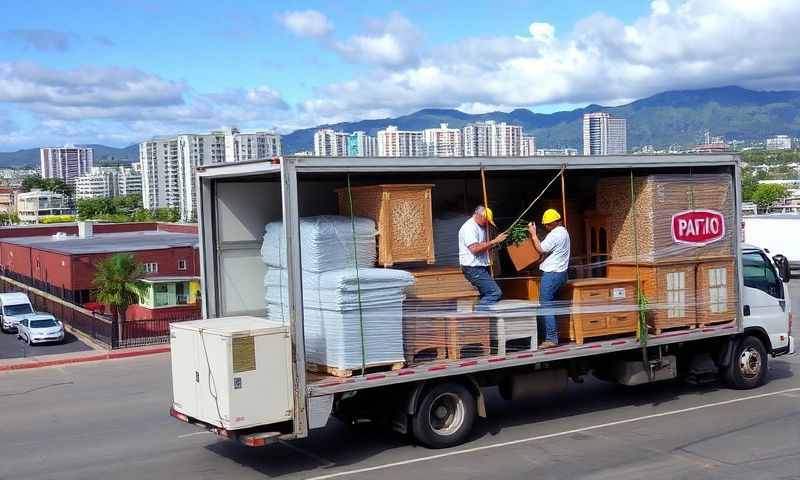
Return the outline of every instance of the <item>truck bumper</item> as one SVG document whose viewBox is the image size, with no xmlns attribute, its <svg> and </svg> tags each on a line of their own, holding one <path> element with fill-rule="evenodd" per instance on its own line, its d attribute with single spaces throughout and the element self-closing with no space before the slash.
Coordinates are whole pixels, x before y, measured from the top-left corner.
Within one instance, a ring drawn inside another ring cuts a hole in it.
<svg viewBox="0 0 800 480">
<path fill-rule="evenodd" d="M 232 431 L 217 427 L 188 416 L 172 408 L 169 415 L 178 420 L 203 428 L 222 437 L 232 440 L 249 447 L 260 447 L 286 440 L 290 440 L 296 438 L 294 434 L 287 434 L 275 431 L 260 431 L 257 429 L 248 429 L 244 431 Z"/>
<path fill-rule="evenodd" d="M 788 354 L 795 354 L 795 341 L 794 337 L 790 336 L 789 339 L 789 343 Z"/>
</svg>

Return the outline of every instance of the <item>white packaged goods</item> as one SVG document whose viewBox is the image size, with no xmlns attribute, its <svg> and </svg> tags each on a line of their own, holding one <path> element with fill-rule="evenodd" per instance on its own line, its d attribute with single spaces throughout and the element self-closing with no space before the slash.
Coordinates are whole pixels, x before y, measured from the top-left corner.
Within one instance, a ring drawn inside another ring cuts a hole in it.
<svg viewBox="0 0 800 480">
<path fill-rule="evenodd" d="M 291 420 L 293 407 L 291 365 L 291 345 L 287 326 L 266 319 L 253 317 L 229 317 L 174 323 L 170 325 L 170 338 L 174 408 L 185 415 L 225 429 L 239 429 Z"/>
<path fill-rule="evenodd" d="M 301 264 L 303 270 L 311 272 L 320 272 L 356 266 L 363 267 L 374 266 L 376 259 L 376 232 L 374 220 L 365 218 L 355 217 L 355 236 L 353 230 L 353 224 L 350 217 L 324 215 L 326 216 L 305 217 L 300 219 Z M 265 265 L 286 268 L 286 245 L 282 222 L 271 222 L 266 225 L 261 252 Z M 354 262 L 354 255 L 358 262 Z"/>
<path fill-rule="evenodd" d="M 380 268 L 359 268 L 357 274 L 354 268 L 319 273 L 303 272 L 304 330 L 307 362 L 343 369 L 358 369 L 362 367 L 362 331 L 366 366 L 403 362 L 402 306 L 407 288 L 415 283 L 413 276 L 406 271 Z M 284 322 L 286 317 L 287 293 L 287 271 L 268 267 L 265 278 L 267 313 L 269 319 Z"/>
</svg>

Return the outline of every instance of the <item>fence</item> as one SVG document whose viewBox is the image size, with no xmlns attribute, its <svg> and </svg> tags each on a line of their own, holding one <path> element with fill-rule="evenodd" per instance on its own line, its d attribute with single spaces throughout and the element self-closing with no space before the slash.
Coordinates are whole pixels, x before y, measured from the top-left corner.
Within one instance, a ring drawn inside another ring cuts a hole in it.
<svg viewBox="0 0 800 480">
<path fill-rule="evenodd" d="M 117 321 L 108 316 L 100 314 L 71 303 L 61 298 L 5 276 L 0 276 L 0 292 L 22 292 L 27 294 L 35 310 L 50 313 L 65 324 L 85 334 L 106 347 L 111 349 L 162 344 L 169 343 L 169 323 L 200 319 L 201 315 L 199 311 L 175 317 L 160 319 L 136 320 L 127 320 L 123 322 L 121 328 L 117 329 Z"/>
</svg>

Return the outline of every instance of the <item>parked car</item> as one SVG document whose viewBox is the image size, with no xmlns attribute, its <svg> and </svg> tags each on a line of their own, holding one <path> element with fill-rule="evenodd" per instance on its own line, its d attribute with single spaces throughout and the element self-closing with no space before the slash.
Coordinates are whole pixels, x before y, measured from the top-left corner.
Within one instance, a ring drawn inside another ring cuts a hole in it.
<svg viewBox="0 0 800 480">
<path fill-rule="evenodd" d="M 21 321 L 17 324 L 18 334 L 18 338 L 25 340 L 30 345 L 35 343 L 56 342 L 61 342 L 64 338 L 64 328 L 62 322 L 58 321 L 51 315 L 40 313 L 31 318 L 27 318 Z"/>
<path fill-rule="evenodd" d="M 13 332 L 17 330 L 17 323 L 35 313 L 28 297 L 25 293 L 17 292 L 11 292 L 9 293 L 0 293 L 0 316 L 2 319 L 0 326 L 3 332 Z"/>
</svg>

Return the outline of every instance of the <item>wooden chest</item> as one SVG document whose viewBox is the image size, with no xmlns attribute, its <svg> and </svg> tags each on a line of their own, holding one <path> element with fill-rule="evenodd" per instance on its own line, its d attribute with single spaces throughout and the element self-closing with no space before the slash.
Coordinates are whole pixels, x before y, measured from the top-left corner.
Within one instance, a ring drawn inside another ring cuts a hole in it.
<svg viewBox="0 0 800 480">
<path fill-rule="evenodd" d="M 416 284 L 407 291 L 408 299 L 433 300 L 445 300 L 478 297 L 479 293 L 464 276 L 460 267 L 450 266 L 425 266 L 405 269 L 415 277 Z"/>
<path fill-rule="evenodd" d="M 353 212 L 355 216 L 370 218 L 375 221 L 378 229 L 378 265 L 391 266 L 396 263 L 425 261 L 430 264 L 435 262 L 432 220 L 431 193 L 433 184 L 388 184 L 351 188 Z M 347 189 L 338 189 L 338 206 L 340 215 L 350 215 L 350 203 Z"/>
<path fill-rule="evenodd" d="M 570 301 L 573 312 L 569 315 L 559 317 L 559 336 L 583 345 L 585 338 L 621 334 L 635 334 L 637 327 L 638 312 L 637 310 L 635 280 L 631 279 L 588 278 L 568 281 L 560 292 L 560 299 Z"/>
<path fill-rule="evenodd" d="M 495 280 L 502 291 L 504 299 L 512 299 L 538 301 L 539 297 L 539 289 L 541 277 L 516 277 L 512 278 L 496 278 Z"/>
<path fill-rule="evenodd" d="M 697 322 L 700 327 L 705 325 L 732 321 L 736 319 L 737 307 L 737 293 L 735 277 L 735 261 L 734 257 L 715 260 L 709 260 L 698 262 L 696 269 Z"/>
<path fill-rule="evenodd" d="M 695 327 L 697 318 L 696 311 L 696 290 L 695 286 L 696 272 L 696 262 L 692 260 L 671 262 L 660 262 L 640 264 L 639 269 L 642 291 L 647 298 L 649 304 L 648 315 L 648 326 L 658 334 L 664 329 L 679 327 Z M 636 265 L 627 263 L 612 263 L 607 264 L 607 273 L 609 278 L 636 278 Z"/>
</svg>

